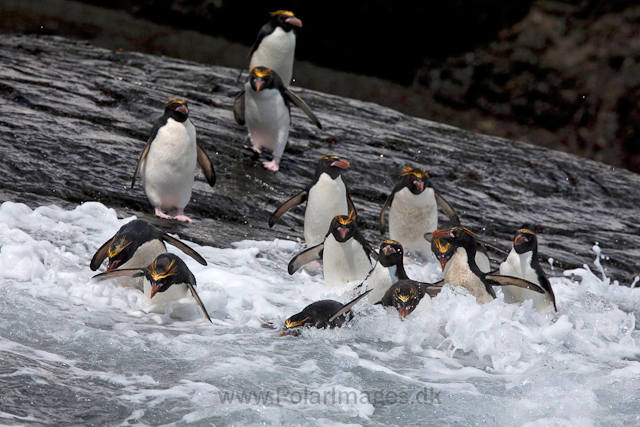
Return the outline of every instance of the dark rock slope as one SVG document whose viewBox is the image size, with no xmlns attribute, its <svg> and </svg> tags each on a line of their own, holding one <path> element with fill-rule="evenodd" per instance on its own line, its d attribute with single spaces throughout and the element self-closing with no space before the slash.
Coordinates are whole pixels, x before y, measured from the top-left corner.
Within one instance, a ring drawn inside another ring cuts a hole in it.
<svg viewBox="0 0 640 427">
<path fill-rule="evenodd" d="M 55 37 L 1 36 L 0 41 L 0 95 L 3 101 L 0 116 L 0 200 L 22 201 L 33 207 L 53 203 L 67 208 L 94 199 L 114 208 L 121 216 L 135 215 L 150 219 L 164 229 L 205 245 L 226 246 L 240 239 L 300 238 L 303 210 L 297 208 L 272 230 L 267 227 L 268 217 L 280 203 L 303 188 L 312 175 L 316 161 L 321 155 L 334 154 L 350 159 L 352 166 L 344 175 L 360 213 L 359 223 L 372 245 L 378 246 L 381 236 L 375 228 L 382 205 L 403 164 L 424 166 L 432 175 L 434 185 L 457 210 L 464 224 L 503 247 L 509 247 L 512 233 L 524 224 L 539 231 L 543 261 L 552 256 L 560 268 L 592 263 L 592 245 L 597 241 L 610 259 L 602 262 L 613 277 L 627 284 L 638 273 L 640 188 L 640 176 L 570 155 L 522 143 L 478 134 L 415 118 L 376 105 L 293 88 L 317 114 L 323 124 L 323 131 L 314 127 L 299 109 L 292 109 L 292 134 L 279 173 L 267 172 L 242 149 L 247 130 L 234 122 L 231 107 L 239 88 L 236 84 L 237 70 L 205 66 L 184 61 L 129 52 L 114 52 Z M 133 190 L 129 189 L 131 177 L 152 125 L 169 97 L 188 99 L 200 143 L 211 156 L 219 179 L 214 189 L 207 186 L 199 172 L 188 211 L 196 220 L 195 226 L 154 219 L 139 181 Z"/>
</svg>

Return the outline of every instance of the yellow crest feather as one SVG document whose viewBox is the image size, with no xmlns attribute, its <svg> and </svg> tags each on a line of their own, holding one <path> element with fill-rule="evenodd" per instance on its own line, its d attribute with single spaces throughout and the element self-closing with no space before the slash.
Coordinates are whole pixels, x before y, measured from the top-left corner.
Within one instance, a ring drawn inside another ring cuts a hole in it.
<svg viewBox="0 0 640 427">
<path fill-rule="evenodd" d="M 157 272 L 157 262 L 158 261 L 154 260 L 151 266 L 150 270 L 150 274 L 153 280 L 156 281 L 171 276 L 175 274 L 177 270 L 177 266 L 173 264 L 175 264 L 175 260 L 171 260 L 170 264 L 166 268 L 163 272 Z"/>
<path fill-rule="evenodd" d="M 342 225 L 348 225 L 352 223 L 356 218 L 355 211 L 351 210 L 347 218 L 343 218 L 343 216 L 339 214 L 340 215 L 336 215 L 335 219 Z"/>
<path fill-rule="evenodd" d="M 282 10 L 277 10 L 279 11 L 271 12 L 270 11 L 270 16 L 284 15 L 289 16 L 294 16 L 294 13 L 290 11 Z"/>
<path fill-rule="evenodd" d="M 403 168 L 402 176 L 413 175 L 421 179 L 430 177 L 424 168 L 419 168 L 415 169 L 408 165 Z"/>
</svg>

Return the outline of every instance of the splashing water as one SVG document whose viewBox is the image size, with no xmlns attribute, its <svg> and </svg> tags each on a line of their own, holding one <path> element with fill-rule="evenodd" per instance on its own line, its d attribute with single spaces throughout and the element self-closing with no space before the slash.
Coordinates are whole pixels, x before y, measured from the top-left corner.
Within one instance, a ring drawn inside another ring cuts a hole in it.
<svg viewBox="0 0 640 427">
<path fill-rule="evenodd" d="M 0 418 L 14 424 L 181 424 L 368 425 L 637 425 L 640 390 L 639 336 L 635 320 L 640 301 L 640 289 L 624 286 L 606 277 L 601 247 L 594 246 L 596 275 L 587 265 L 551 279 L 560 311 L 550 318 L 533 310 L 531 303 L 508 305 L 500 297 L 484 307 L 476 304 L 474 298 L 448 286 L 431 303 L 430 309 L 404 322 L 377 306 L 360 303 L 354 309 L 358 316 L 344 328 L 333 330 L 305 330 L 302 335 L 281 337 L 265 323 L 280 327 L 286 318 L 319 299 L 348 300 L 348 292 L 324 288 L 321 275 L 286 274 L 286 265 L 301 245 L 292 241 L 239 241 L 229 250 L 190 244 L 210 263 L 205 268 L 169 245 L 168 250 L 181 256 L 197 278 L 199 293 L 215 324 L 207 324 L 195 303 L 158 314 L 140 291 L 92 281 L 89 262 L 96 249 L 132 218 L 118 219 L 115 211 L 95 202 L 85 203 L 70 211 L 47 205 L 33 210 L 24 205 L 6 202 L 0 206 L 0 355 L 3 392 L 0 396 Z M 432 282 L 441 277 L 437 262 L 407 264 L 409 277 Z"/>
</svg>

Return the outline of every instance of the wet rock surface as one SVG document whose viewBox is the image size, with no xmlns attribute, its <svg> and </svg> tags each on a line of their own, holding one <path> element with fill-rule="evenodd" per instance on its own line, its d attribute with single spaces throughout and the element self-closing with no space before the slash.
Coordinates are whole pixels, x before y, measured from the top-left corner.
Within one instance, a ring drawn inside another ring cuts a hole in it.
<svg viewBox="0 0 640 427">
<path fill-rule="evenodd" d="M 589 160 L 519 142 L 477 134 L 409 116 L 372 104 L 294 88 L 323 122 L 323 130 L 316 129 L 300 109 L 292 108 L 292 128 L 279 173 L 268 172 L 242 148 L 248 132 L 233 120 L 232 103 L 240 88 L 236 83 L 237 70 L 136 53 L 111 51 L 56 37 L 1 36 L 0 41 L 0 95 L 4 101 L 0 118 L 0 199 L 26 203 L 33 207 L 51 203 L 67 208 L 95 199 L 115 209 L 121 216 L 137 215 L 184 239 L 224 248 L 241 239 L 302 238 L 303 208 L 295 208 L 271 230 L 266 221 L 277 206 L 302 189 L 311 178 L 319 156 L 336 154 L 350 160 L 352 166 L 344 177 L 360 215 L 359 224 L 370 243 L 377 247 L 382 237 L 376 228 L 380 209 L 403 165 L 423 166 L 431 173 L 433 185 L 456 209 L 464 225 L 505 249 L 510 247 L 513 233 L 524 224 L 538 231 L 543 265 L 553 275 L 546 260 L 552 256 L 560 270 L 592 262 L 591 246 L 597 241 L 610 259 L 602 262 L 610 276 L 628 284 L 638 272 L 637 261 L 640 251 L 640 227 L 637 220 L 640 203 L 640 175 Z M 129 187 L 137 159 L 147 139 L 153 123 L 170 97 L 188 100 L 199 143 L 210 155 L 219 181 L 210 189 L 199 170 L 187 214 L 196 220 L 194 226 L 155 218 L 139 181 L 132 191 Z"/>
</svg>

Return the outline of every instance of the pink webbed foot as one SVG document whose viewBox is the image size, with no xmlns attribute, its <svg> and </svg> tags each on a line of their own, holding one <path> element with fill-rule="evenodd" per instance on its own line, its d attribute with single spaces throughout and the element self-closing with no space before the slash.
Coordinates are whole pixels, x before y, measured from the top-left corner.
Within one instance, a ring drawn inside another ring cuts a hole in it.
<svg viewBox="0 0 640 427">
<path fill-rule="evenodd" d="M 279 169 L 280 158 L 275 158 L 271 161 L 267 162 L 263 162 L 263 165 L 265 168 L 274 172 L 277 172 Z"/>
<path fill-rule="evenodd" d="M 261 150 L 259 148 L 252 146 L 245 145 L 244 148 L 252 151 L 258 154 L 261 154 Z"/>
<path fill-rule="evenodd" d="M 184 210 L 182 209 L 177 209 L 176 214 L 173 218 L 179 221 L 185 221 L 191 223 L 195 222 L 190 218 L 184 214 Z"/>
<path fill-rule="evenodd" d="M 173 218 L 169 215 L 163 212 L 164 211 L 160 208 L 162 207 L 155 207 L 155 215 L 161 218 L 166 219 L 171 219 Z"/>
</svg>

